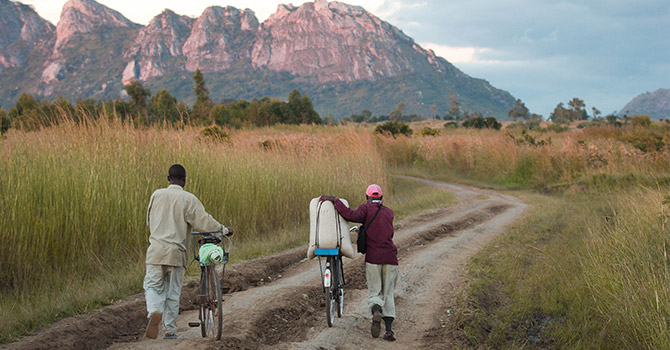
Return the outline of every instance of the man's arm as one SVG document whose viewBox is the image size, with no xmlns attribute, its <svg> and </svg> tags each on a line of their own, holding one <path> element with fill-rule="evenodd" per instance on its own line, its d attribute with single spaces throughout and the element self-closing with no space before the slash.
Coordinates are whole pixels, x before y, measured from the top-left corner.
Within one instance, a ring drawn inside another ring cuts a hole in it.
<svg viewBox="0 0 670 350">
<path fill-rule="evenodd" d="M 365 219 L 367 215 L 367 208 L 363 205 L 359 206 L 355 211 L 345 206 L 343 202 L 338 199 L 333 201 L 335 208 L 342 217 L 348 221 L 359 223 L 364 223 Z"/>
<path fill-rule="evenodd" d="M 228 234 L 229 230 L 217 221 L 209 214 L 205 210 L 204 206 L 202 204 L 194 195 L 188 212 L 186 216 L 187 222 L 195 229 L 199 231 L 208 232 L 222 230 L 224 234 Z"/>
<path fill-rule="evenodd" d="M 154 194 L 151 195 L 147 211 L 146 218 L 146 223 L 150 228 L 150 214 L 152 207 L 154 199 L 154 197 L 155 191 Z"/>
</svg>

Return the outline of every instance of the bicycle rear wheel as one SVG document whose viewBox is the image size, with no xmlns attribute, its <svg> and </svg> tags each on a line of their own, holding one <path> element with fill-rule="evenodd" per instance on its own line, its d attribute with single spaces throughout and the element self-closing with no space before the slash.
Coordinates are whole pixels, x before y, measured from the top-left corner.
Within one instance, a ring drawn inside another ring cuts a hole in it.
<svg viewBox="0 0 670 350">
<path fill-rule="evenodd" d="M 205 312 L 202 327 L 203 336 L 215 337 L 219 341 L 222 335 L 223 318 L 222 309 L 222 289 L 221 289 L 219 277 L 214 265 L 206 266 L 207 292 L 207 301 L 204 312 Z"/>
<path fill-rule="evenodd" d="M 333 262 L 334 264 L 334 260 L 332 257 L 328 257 L 328 260 L 330 268 L 330 286 L 325 288 L 326 292 L 326 311 L 327 321 L 328 327 L 332 327 L 334 323 L 336 303 L 335 302 L 335 295 L 336 285 L 337 281 L 333 277 L 334 267 Z"/>
</svg>

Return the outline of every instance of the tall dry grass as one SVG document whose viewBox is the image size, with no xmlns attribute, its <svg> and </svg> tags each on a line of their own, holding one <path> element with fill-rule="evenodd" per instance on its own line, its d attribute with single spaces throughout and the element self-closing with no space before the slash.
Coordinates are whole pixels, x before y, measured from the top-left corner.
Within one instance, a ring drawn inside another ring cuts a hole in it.
<svg viewBox="0 0 670 350">
<path fill-rule="evenodd" d="M 379 138 L 378 143 L 383 156 L 390 165 L 404 169 L 421 169 L 435 175 L 466 178 L 516 188 L 548 188 L 585 182 L 590 183 L 599 181 L 604 177 L 611 179 L 630 180 L 631 176 L 638 180 L 654 183 L 661 177 L 667 178 L 670 161 L 670 149 L 646 153 L 619 139 L 622 131 L 615 128 L 598 129 L 563 133 L 548 133 L 532 135 L 535 145 L 517 131 L 453 130 L 436 137 L 390 138 Z"/>
<path fill-rule="evenodd" d="M 229 141 L 213 140 L 203 136 L 198 129 L 138 129 L 129 124 L 113 120 L 99 120 L 80 123 L 67 122 L 36 132 L 11 131 L 0 141 L 2 182 L 0 189 L 0 240 L 0 275 L 3 311 L 16 308 L 15 301 L 71 287 L 84 288 L 111 280 L 110 275 L 132 271 L 126 280 L 118 281 L 116 298 L 138 288 L 148 235 L 145 219 L 147 204 L 153 190 L 167 185 L 167 168 L 174 163 L 183 163 L 188 173 L 186 189 L 197 195 L 211 214 L 226 225 L 236 227 L 234 258 L 239 260 L 307 242 L 308 200 L 321 194 L 334 194 L 360 202 L 365 186 L 374 182 L 386 187 L 389 182 L 383 162 L 369 133 L 346 128 L 335 132 L 309 127 L 296 127 L 282 130 L 262 129 L 233 133 Z M 14 329 L 16 316 L 6 316 L 2 329 Z M 27 325 L 57 317 L 52 314 Z M 65 308 L 60 314 L 80 311 Z M 109 291 L 102 290 L 100 294 L 109 297 Z M 2 334 L 5 340 L 13 335 Z"/>
<path fill-rule="evenodd" d="M 209 213 L 224 224 L 236 228 L 232 261 L 240 261 L 293 247 L 308 242 L 308 206 L 311 199 L 322 194 L 330 194 L 349 199 L 352 207 L 362 203 L 366 186 L 374 182 L 386 189 L 386 202 L 401 217 L 428 209 L 449 205 L 453 197 L 443 191 L 424 191 L 425 186 L 389 177 L 385 163 L 378 150 L 374 136 L 364 129 L 348 127 L 288 126 L 232 131 L 229 138 L 209 137 L 198 128 L 138 128 L 129 121 L 108 118 L 86 119 L 79 121 L 63 116 L 57 125 L 31 132 L 11 130 L 0 139 L 0 171 L 3 175 L 0 191 L 0 240 L 0 310 L 4 316 L 0 321 L 0 343 L 10 341 L 56 319 L 87 311 L 141 290 L 144 260 L 149 234 L 145 219 L 149 197 L 154 190 L 167 186 L 167 168 L 174 163 L 182 163 L 188 171 L 186 189 L 198 196 Z"/>
</svg>

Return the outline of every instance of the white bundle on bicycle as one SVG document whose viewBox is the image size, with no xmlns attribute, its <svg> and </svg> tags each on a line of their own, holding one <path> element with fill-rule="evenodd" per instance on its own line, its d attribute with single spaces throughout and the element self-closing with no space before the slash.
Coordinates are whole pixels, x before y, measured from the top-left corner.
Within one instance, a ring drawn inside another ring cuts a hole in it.
<svg viewBox="0 0 670 350">
<path fill-rule="evenodd" d="M 351 258 L 355 258 L 356 253 L 352 244 L 349 231 L 349 222 L 339 215 L 332 202 L 328 201 L 319 202 L 318 197 L 311 200 L 310 205 L 310 242 L 307 254 L 308 259 L 315 257 L 315 249 L 339 249 L 342 255 Z M 344 199 L 340 199 L 348 208 L 349 206 L 348 202 Z"/>
</svg>

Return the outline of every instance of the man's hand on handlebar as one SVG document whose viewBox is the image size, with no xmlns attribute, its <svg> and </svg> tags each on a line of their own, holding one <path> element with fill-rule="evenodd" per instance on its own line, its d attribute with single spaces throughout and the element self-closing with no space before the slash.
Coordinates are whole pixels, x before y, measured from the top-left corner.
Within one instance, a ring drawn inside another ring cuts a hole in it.
<svg viewBox="0 0 670 350">
<path fill-rule="evenodd" d="M 233 228 L 231 227 L 226 227 L 226 228 L 228 232 L 228 233 L 225 235 L 229 237 L 233 235 Z"/>
</svg>

